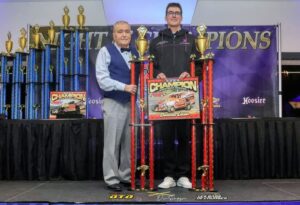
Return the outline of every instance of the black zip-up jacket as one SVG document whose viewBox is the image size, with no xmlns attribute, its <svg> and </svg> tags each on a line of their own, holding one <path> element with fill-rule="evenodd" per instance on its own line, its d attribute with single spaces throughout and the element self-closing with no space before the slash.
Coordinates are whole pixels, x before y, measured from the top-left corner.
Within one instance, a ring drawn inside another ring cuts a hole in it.
<svg viewBox="0 0 300 205">
<path fill-rule="evenodd" d="M 182 29 L 173 34 L 169 28 L 163 30 L 159 32 L 159 36 L 155 38 L 151 41 L 149 51 L 151 55 L 154 55 L 154 78 L 160 73 L 164 73 L 167 78 L 174 77 L 179 77 L 180 74 L 185 71 L 190 73 L 190 58 L 191 54 L 196 54 L 195 41 L 195 37 L 188 33 L 188 30 Z"/>
</svg>

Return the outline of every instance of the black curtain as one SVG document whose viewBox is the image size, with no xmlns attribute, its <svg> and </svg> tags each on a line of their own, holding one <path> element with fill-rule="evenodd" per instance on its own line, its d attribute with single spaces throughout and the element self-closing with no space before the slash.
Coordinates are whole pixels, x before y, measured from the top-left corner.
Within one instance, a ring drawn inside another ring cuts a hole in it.
<svg viewBox="0 0 300 205">
<path fill-rule="evenodd" d="M 87 180 L 102 179 L 103 122 L 102 120 L 81 120 L 0 120 L 0 179 L 5 180 L 54 180 L 58 179 L 79 180 Z M 223 119 L 215 120 L 214 129 L 214 175 L 216 179 L 248 179 L 271 178 L 300 178 L 300 118 L 271 118 L 269 119 Z M 159 133 L 155 133 L 155 178 L 159 179 L 164 177 L 163 170 L 163 159 L 161 141 Z M 202 165 L 202 128 L 198 125 L 197 132 L 197 158 L 198 166 Z"/>
</svg>

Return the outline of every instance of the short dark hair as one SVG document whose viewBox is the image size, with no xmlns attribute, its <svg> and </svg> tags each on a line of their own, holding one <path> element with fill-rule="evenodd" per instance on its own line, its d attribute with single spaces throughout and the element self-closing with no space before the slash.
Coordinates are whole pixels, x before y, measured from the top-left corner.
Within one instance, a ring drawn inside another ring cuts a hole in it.
<svg viewBox="0 0 300 205">
<path fill-rule="evenodd" d="M 181 15 L 183 13 L 182 8 L 180 4 L 181 3 L 172 2 L 168 4 L 166 8 L 166 11 L 165 12 L 167 17 L 168 11 L 168 9 L 171 7 L 176 7 L 180 9 Z"/>
</svg>

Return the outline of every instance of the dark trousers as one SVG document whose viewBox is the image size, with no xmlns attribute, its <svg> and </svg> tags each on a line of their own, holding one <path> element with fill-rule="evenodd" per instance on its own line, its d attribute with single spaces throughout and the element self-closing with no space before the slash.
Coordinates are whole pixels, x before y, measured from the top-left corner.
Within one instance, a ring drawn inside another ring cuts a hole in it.
<svg viewBox="0 0 300 205">
<path fill-rule="evenodd" d="M 164 177 L 169 176 L 177 179 L 182 176 L 190 177 L 190 161 L 191 151 L 189 142 L 190 140 L 191 126 L 189 120 L 171 120 L 167 121 L 159 121 L 155 123 L 155 135 L 161 139 L 163 144 L 163 149 L 162 156 L 164 160 Z"/>
</svg>

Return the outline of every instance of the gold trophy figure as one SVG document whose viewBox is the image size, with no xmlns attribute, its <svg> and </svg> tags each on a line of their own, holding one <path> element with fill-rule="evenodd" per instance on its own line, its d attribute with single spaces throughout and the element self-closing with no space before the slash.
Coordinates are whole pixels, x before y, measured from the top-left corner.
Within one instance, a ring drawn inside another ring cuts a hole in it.
<svg viewBox="0 0 300 205">
<path fill-rule="evenodd" d="M 64 8 L 64 14 L 62 18 L 63 23 L 64 27 L 64 29 L 68 29 L 69 27 L 70 22 L 69 9 L 66 5 Z"/>
<path fill-rule="evenodd" d="M 78 8 L 79 14 L 77 16 L 77 20 L 79 27 L 79 29 L 83 29 L 83 27 L 85 23 L 85 15 L 83 14 L 84 10 L 84 8 L 81 4 Z"/>
<path fill-rule="evenodd" d="M 50 27 L 48 31 L 48 43 L 54 45 L 55 35 L 55 31 L 54 27 L 55 25 L 53 21 L 51 20 L 49 23 Z"/>
<path fill-rule="evenodd" d="M 5 43 L 6 51 L 7 51 L 7 55 L 10 56 L 11 54 L 11 53 L 13 46 L 13 41 L 11 39 L 11 32 L 7 32 L 9 33 L 7 35 L 8 39 Z"/>
<path fill-rule="evenodd" d="M 20 49 L 18 49 L 22 52 L 24 52 L 24 50 L 26 46 L 27 43 L 26 32 L 25 28 L 23 28 L 20 30 L 21 36 L 19 39 L 19 43 Z"/>
<path fill-rule="evenodd" d="M 139 59 L 140 61 L 144 61 L 145 59 L 144 55 L 146 51 L 148 48 L 148 42 L 146 38 L 145 39 L 145 34 L 146 34 L 148 30 L 147 29 L 145 26 L 141 26 L 137 29 L 138 33 L 138 37 L 135 42 L 139 55 Z"/>
<path fill-rule="evenodd" d="M 34 34 L 32 35 L 33 39 L 33 48 L 38 49 L 39 47 L 40 38 L 39 31 L 39 26 L 37 23 L 34 27 Z"/>
<path fill-rule="evenodd" d="M 201 25 L 197 27 L 197 31 L 199 35 L 198 36 L 195 40 L 196 48 L 197 50 L 200 54 L 200 59 L 205 59 L 204 52 L 207 50 L 208 46 L 208 42 L 207 31 L 206 33 L 207 27 L 205 25 Z"/>
</svg>

